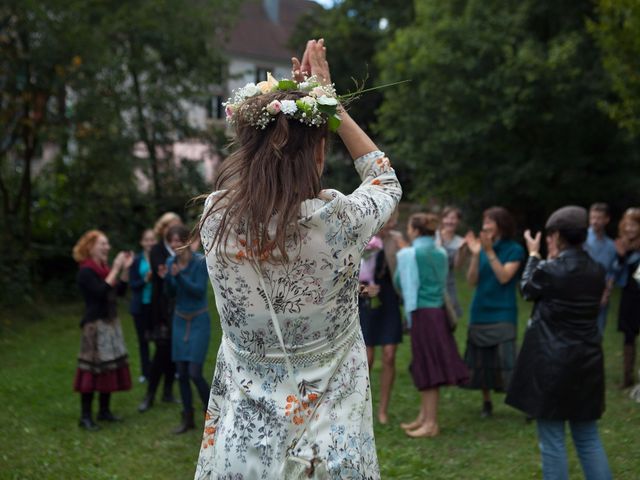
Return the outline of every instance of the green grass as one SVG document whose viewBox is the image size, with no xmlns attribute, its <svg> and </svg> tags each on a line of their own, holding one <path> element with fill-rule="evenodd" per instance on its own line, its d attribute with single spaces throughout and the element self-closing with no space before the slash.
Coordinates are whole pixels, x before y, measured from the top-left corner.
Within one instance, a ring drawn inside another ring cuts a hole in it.
<svg viewBox="0 0 640 480">
<path fill-rule="evenodd" d="M 42 306 L 2 312 L 0 318 L 0 479 L 192 479 L 200 443 L 200 430 L 176 437 L 169 432 L 179 421 L 180 406 L 159 403 L 149 412 L 140 415 L 136 409 L 146 387 L 136 382 L 132 391 L 113 395 L 113 410 L 126 418 L 121 424 L 105 426 L 100 432 L 88 433 L 78 429 L 79 398 L 71 389 L 79 340 L 78 320 L 81 314 L 80 304 Z M 408 439 L 398 426 L 399 422 L 412 419 L 416 415 L 419 399 L 408 374 L 409 344 L 407 338 L 399 349 L 389 426 L 375 425 L 378 452 L 383 479 L 517 479 L 540 478 L 540 465 L 534 424 L 526 424 L 523 415 L 503 404 L 503 395 L 494 397 L 495 417 L 487 420 L 479 419 L 480 393 L 454 388 L 442 389 L 439 419 L 442 434 L 434 439 Z M 619 391 L 622 339 L 615 330 L 614 307 L 610 314 L 605 340 L 607 383 L 607 410 L 600 424 L 600 430 L 615 479 L 640 479 L 640 460 L 637 453 L 640 442 L 640 405 L 629 400 L 626 392 Z M 140 373 L 133 323 L 123 303 L 120 310 L 134 377 Z M 220 332 L 215 323 L 205 373 L 211 379 Z M 581 471 L 573 449 L 569 446 L 571 478 L 581 478 Z M 380 366 L 377 361 L 372 376 L 375 412 Z M 462 352 L 466 332 L 465 317 L 455 334 Z M 521 302 L 519 327 L 524 327 L 531 305 Z M 461 296 L 464 305 L 468 305 L 471 292 L 461 284 Z"/>
</svg>

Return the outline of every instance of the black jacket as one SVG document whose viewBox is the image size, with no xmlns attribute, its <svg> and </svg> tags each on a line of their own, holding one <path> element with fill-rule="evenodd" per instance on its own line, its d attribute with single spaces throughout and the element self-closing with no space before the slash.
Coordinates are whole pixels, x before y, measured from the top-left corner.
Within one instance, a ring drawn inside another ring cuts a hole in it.
<svg viewBox="0 0 640 480">
<path fill-rule="evenodd" d="M 505 402 L 537 419 L 586 421 L 600 418 L 604 410 L 604 369 L 601 339 L 597 326 L 597 318 L 605 285 L 605 274 L 603 268 L 581 249 L 571 248 L 562 252 L 557 259 L 545 262 L 530 256 L 521 280 L 522 293 L 526 299 L 535 301 L 530 324 L 526 332 Z"/>
<path fill-rule="evenodd" d="M 162 241 L 152 247 L 150 254 L 150 265 L 152 272 L 152 289 L 151 312 L 151 318 L 152 328 L 156 331 L 155 336 L 170 337 L 169 328 L 170 330 L 173 311 L 174 303 L 165 292 L 164 279 L 159 276 L 158 271 L 160 265 L 165 265 L 170 256 L 169 252 Z"/>
<path fill-rule="evenodd" d="M 107 283 L 94 271 L 90 268 L 84 267 L 79 269 L 76 280 L 85 302 L 85 311 L 80 324 L 82 326 L 87 323 L 95 321 L 99 319 L 107 321 L 113 320 L 117 315 L 117 305 L 116 296 L 123 296 L 127 288 L 127 283 L 120 281 L 113 287 Z"/>
</svg>

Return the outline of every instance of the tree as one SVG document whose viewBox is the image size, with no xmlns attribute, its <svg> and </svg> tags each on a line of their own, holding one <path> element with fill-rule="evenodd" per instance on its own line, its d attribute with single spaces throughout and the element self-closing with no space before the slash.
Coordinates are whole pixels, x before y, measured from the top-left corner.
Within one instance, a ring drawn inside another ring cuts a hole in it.
<svg viewBox="0 0 640 480">
<path fill-rule="evenodd" d="M 423 201 L 433 197 L 465 204 L 476 213 L 492 204 L 504 204 L 521 217 L 538 224 L 550 210 L 562 204 L 573 203 L 584 204 L 606 197 L 619 207 L 639 186 L 637 180 L 626 173 L 638 168 L 638 156 L 631 145 L 624 143 L 620 130 L 597 106 L 609 93 L 608 84 L 600 63 L 599 53 L 586 30 L 586 19 L 595 14 L 589 1 L 562 1 L 460 0 L 453 2 L 425 0 L 417 3 L 416 21 L 408 27 L 400 29 L 378 58 L 383 80 L 410 78 L 412 82 L 387 91 L 379 115 L 378 128 L 397 163 L 414 173 L 410 190 L 413 199 Z"/>
<path fill-rule="evenodd" d="M 602 53 L 603 65 L 611 80 L 613 90 L 617 98 L 604 100 L 603 105 L 605 109 L 611 116 L 615 120 L 633 136 L 637 138 L 640 134 L 640 3 L 636 0 L 599 0 L 598 5 L 598 20 L 589 24 L 590 30 L 594 35 Z"/>
</svg>

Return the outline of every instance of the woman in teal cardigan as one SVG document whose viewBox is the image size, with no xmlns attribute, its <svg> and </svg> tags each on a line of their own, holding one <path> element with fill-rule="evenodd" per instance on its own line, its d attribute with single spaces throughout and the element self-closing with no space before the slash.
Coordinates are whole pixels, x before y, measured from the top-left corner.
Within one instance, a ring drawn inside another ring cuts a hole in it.
<svg viewBox="0 0 640 480">
<path fill-rule="evenodd" d="M 417 418 L 412 422 L 400 425 L 410 437 L 433 437 L 438 435 L 437 410 L 440 386 L 464 384 L 468 378 L 468 372 L 459 354 L 445 314 L 444 305 L 444 295 L 448 272 L 448 259 L 446 251 L 435 243 L 435 234 L 439 222 L 438 215 L 419 213 L 411 216 L 407 228 L 407 233 L 412 243 L 412 247 L 401 250 L 397 256 L 398 262 L 395 280 L 397 286 L 402 293 L 406 312 L 411 315 L 411 344 L 412 356 L 410 370 L 415 386 L 421 393 L 421 408 Z"/>
</svg>

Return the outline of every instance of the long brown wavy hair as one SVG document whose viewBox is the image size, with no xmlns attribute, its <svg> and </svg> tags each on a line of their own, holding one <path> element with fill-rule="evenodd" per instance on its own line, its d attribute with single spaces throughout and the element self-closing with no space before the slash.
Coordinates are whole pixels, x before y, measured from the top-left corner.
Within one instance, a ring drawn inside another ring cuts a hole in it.
<svg viewBox="0 0 640 480">
<path fill-rule="evenodd" d="M 217 255 L 225 256 L 231 233 L 244 235 L 246 239 L 245 251 L 247 255 L 262 260 L 273 260 L 278 258 L 285 262 L 289 260 L 286 249 L 286 242 L 291 236 L 299 234 L 297 222 L 302 201 L 317 197 L 321 189 L 320 172 L 316 159 L 319 146 L 328 133 L 327 124 L 315 127 L 309 126 L 280 114 L 263 129 L 252 125 L 241 114 L 245 108 L 249 111 L 259 111 L 274 100 L 298 100 L 307 94 L 296 91 L 266 93 L 246 100 L 236 117 L 235 138 L 232 142 L 233 153 L 222 163 L 214 183 L 214 191 L 219 192 L 204 213 L 197 228 L 199 234 L 209 216 L 217 216 L 214 236 L 205 248 L 207 254 L 215 247 Z M 275 219 L 275 231 L 269 232 L 270 225 Z"/>
</svg>

